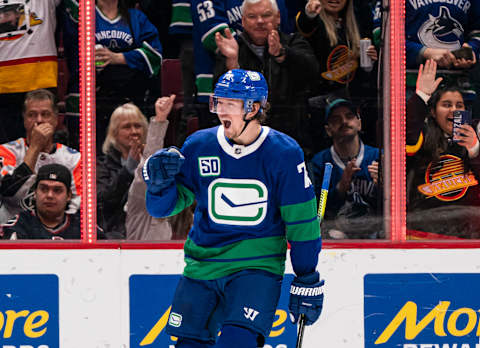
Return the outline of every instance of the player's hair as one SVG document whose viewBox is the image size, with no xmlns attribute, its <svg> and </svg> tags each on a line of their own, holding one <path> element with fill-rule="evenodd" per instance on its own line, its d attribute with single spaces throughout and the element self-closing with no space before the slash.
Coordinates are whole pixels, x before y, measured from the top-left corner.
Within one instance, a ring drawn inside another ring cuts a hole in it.
<svg viewBox="0 0 480 348">
<path fill-rule="evenodd" d="M 22 108 L 22 113 L 24 116 L 27 108 L 27 102 L 31 100 L 41 101 L 44 100 L 50 100 L 53 112 L 56 115 L 58 115 L 58 108 L 56 100 L 56 96 L 51 92 L 49 90 L 43 89 L 39 89 L 28 92 L 27 94 L 26 94 Z"/>
<path fill-rule="evenodd" d="M 120 124 L 125 118 L 131 119 L 139 122 L 142 126 L 143 131 L 142 138 L 142 143 L 145 143 L 147 134 L 148 124 L 147 119 L 138 107 L 132 103 L 126 103 L 116 108 L 113 112 L 110 118 L 109 124 L 107 130 L 107 134 L 104 142 L 102 148 L 102 152 L 107 155 L 111 148 L 112 147 L 117 148 L 116 136 L 118 132 Z"/>
<path fill-rule="evenodd" d="M 355 56 L 358 57 L 359 55 L 360 39 L 360 34 L 357 22 L 354 11 L 353 0 L 347 0 L 345 7 L 340 11 L 339 15 L 343 18 L 344 22 L 347 39 L 348 46 Z M 327 36 L 329 40 L 330 46 L 336 46 L 338 42 L 338 38 L 336 26 L 335 19 L 326 12 L 322 5 L 322 9 L 319 14 L 319 15 L 325 26 Z"/>
<path fill-rule="evenodd" d="M 244 0 L 241 6 L 241 12 L 243 15 L 244 9 L 246 5 L 255 4 L 263 0 Z M 271 4 L 274 11 L 277 12 L 279 11 L 278 5 L 276 1 L 277 0 L 269 0 Z"/>
<path fill-rule="evenodd" d="M 264 124 L 266 121 L 268 116 L 267 114 L 270 109 L 270 105 L 267 101 L 265 105 L 259 112 L 258 110 L 257 114 L 253 117 L 261 124 Z M 259 102 L 254 102 L 257 103 L 261 103 Z"/>
</svg>

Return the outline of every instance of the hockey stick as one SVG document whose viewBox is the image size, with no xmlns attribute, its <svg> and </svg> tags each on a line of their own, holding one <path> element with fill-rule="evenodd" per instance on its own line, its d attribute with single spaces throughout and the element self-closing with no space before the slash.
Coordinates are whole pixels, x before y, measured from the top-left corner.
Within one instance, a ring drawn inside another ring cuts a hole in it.
<svg viewBox="0 0 480 348">
<path fill-rule="evenodd" d="M 319 223 L 322 221 L 324 216 L 329 187 L 332 170 L 333 167 L 331 163 L 327 162 L 324 168 L 324 173 L 319 202 L 318 210 L 317 215 L 319 219 Z M 304 314 L 300 314 L 299 327 L 297 337 L 296 348 L 301 348 L 303 339 L 306 319 Z"/>
</svg>

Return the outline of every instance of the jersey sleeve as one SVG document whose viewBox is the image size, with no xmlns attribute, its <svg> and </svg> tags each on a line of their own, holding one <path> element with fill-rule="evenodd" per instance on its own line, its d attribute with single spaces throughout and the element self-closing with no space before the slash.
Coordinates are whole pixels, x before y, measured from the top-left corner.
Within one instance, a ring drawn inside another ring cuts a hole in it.
<svg viewBox="0 0 480 348">
<path fill-rule="evenodd" d="M 222 34 L 225 29 L 229 27 L 225 6 L 225 0 L 192 0 L 191 3 L 192 8 L 191 9 L 192 19 L 195 30 L 200 34 L 202 44 L 208 51 L 213 52 L 216 50 L 215 33 L 220 31 Z"/>
<path fill-rule="evenodd" d="M 192 21 L 191 12 L 191 8 L 190 1 L 182 0 L 172 0 L 172 9 L 171 22 L 169 26 L 169 31 L 168 31 L 170 35 L 181 34 L 191 34 L 193 25 Z"/>
<path fill-rule="evenodd" d="M 406 135 L 406 151 L 408 156 L 412 156 L 416 154 L 421 148 L 423 144 L 424 140 L 423 127 L 424 129 L 424 121 L 428 114 L 428 108 L 424 101 L 415 93 L 411 96 L 407 102 L 407 107 L 406 111 L 407 119 L 406 124 L 407 128 Z"/>
<path fill-rule="evenodd" d="M 142 71 L 149 76 L 158 75 L 161 67 L 162 59 L 162 46 L 160 42 L 158 32 L 155 27 L 141 11 L 135 10 L 129 10 L 132 18 L 132 26 L 134 31 L 136 44 L 140 46 L 130 51 L 124 53 L 125 58 L 129 67 Z M 138 23 L 138 27 L 134 24 L 134 23 Z M 137 18 L 134 22 L 133 18 Z"/>
<path fill-rule="evenodd" d="M 319 223 L 316 212 L 316 200 L 314 190 L 308 174 L 301 149 L 298 146 L 282 154 L 282 158 L 289 162 L 284 164 L 279 177 L 280 181 L 278 187 L 279 202 L 281 215 L 286 227 L 286 235 L 291 247 L 291 260 L 294 271 L 297 275 L 307 274 L 315 271 L 321 246 L 320 230 Z"/>
</svg>

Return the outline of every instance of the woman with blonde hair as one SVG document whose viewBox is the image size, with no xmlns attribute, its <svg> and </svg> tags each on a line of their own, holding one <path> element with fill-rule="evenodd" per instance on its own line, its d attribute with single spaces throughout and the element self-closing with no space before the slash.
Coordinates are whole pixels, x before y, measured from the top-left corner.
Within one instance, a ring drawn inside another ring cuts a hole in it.
<svg viewBox="0 0 480 348">
<path fill-rule="evenodd" d="M 359 71 L 360 42 L 361 34 L 369 34 L 368 30 L 361 31 L 355 15 L 353 0 L 340 0 L 335 2 L 324 0 L 309 0 L 304 9 L 297 16 L 297 27 L 300 33 L 309 41 L 320 64 L 320 74 L 314 95 L 325 95 L 333 92 L 337 95 L 351 99 L 356 96 L 350 88 L 356 74 L 363 73 Z M 366 53 L 373 61 L 377 60 L 377 54 L 374 46 L 370 45 Z M 362 18 L 362 25 L 373 19 L 371 18 Z"/>
<path fill-rule="evenodd" d="M 126 103 L 116 108 L 110 118 L 106 137 L 102 147 L 103 155 L 98 158 L 97 163 L 97 216 L 99 224 L 105 231 L 107 239 L 125 239 L 125 214 L 124 207 L 127 201 L 129 188 L 134 176 L 135 169 L 140 161 L 147 134 L 148 123 L 146 118 L 137 106 L 131 103 Z"/>
</svg>

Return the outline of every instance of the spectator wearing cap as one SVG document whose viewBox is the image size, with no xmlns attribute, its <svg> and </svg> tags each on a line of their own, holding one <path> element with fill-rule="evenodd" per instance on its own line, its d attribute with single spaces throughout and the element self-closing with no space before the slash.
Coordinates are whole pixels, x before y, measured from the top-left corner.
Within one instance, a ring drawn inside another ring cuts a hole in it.
<svg viewBox="0 0 480 348">
<path fill-rule="evenodd" d="M 330 162 L 333 166 L 324 221 L 327 225 L 323 227 L 327 232 L 327 238 L 377 238 L 382 224 L 375 219 L 373 225 L 368 223 L 367 219 L 377 214 L 377 202 L 379 193 L 378 184 L 379 172 L 378 167 L 379 149 L 362 144 L 359 134 L 361 127 L 361 119 L 354 106 L 350 101 L 343 99 L 336 99 L 327 106 L 325 113 L 325 131 L 332 141 L 333 146 L 318 153 L 313 157 L 312 162 L 316 194 L 319 198 L 321 191 L 321 186 L 325 164 Z"/>
<path fill-rule="evenodd" d="M 4 222 L 24 209 L 33 210 L 32 198 L 33 194 L 32 186 L 35 180 L 35 174 L 42 165 L 57 163 L 66 166 L 71 172 L 73 179 L 70 186 L 72 197 L 70 201 L 68 212 L 73 213 L 77 211 L 80 205 L 81 185 L 81 174 L 80 153 L 64 145 L 54 142 L 53 137 L 58 120 L 58 112 L 55 101 L 55 96 L 49 90 L 39 89 L 26 94 L 23 106 L 23 121 L 26 132 L 26 138 L 20 138 L 14 141 L 0 145 L 0 193 L 1 201 L 0 216 L 0 223 Z"/>
<path fill-rule="evenodd" d="M 35 207 L 34 211 L 23 211 L 1 226 L 2 237 L 6 239 L 51 239 L 55 240 L 74 239 L 80 239 L 81 235 L 80 228 L 80 216 L 79 212 L 72 214 L 66 212 L 69 202 L 72 198 L 71 184 L 72 176 L 68 168 L 60 164 L 47 164 L 39 169 L 34 185 Z"/>
</svg>

